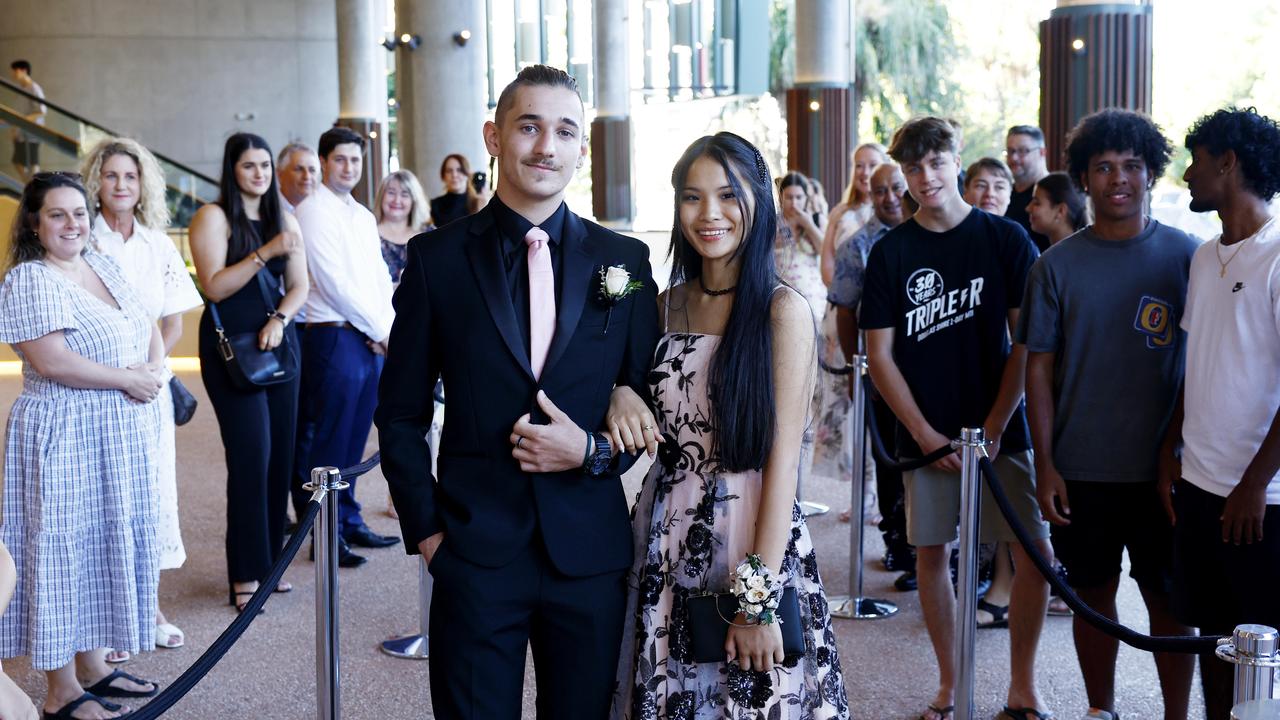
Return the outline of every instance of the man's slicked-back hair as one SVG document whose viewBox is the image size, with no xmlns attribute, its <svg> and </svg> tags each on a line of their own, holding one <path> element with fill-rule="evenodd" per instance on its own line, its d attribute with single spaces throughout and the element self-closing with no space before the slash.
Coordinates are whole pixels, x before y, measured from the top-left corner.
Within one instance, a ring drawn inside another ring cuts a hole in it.
<svg viewBox="0 0 1280 720">
<path fill-rule="evenodd" d="M 954 154 L 958 153 L 960 139 L 954 125 L 946 119 L 930 116 L 926 116 L 910 120 L 900 127 L 894 134 L 888 153 L 900 165 L 919 161 L 931 152 L 948 152 Z"/>
<path fill-rule="evenodd" d="M 1009 127 L 1006 135 L 1023 135 L 1031 138 L 1038 144 L 1043 145 L 1045 141 L 1044 135 L 1042 131 L 1039 127 L 1028 125 L 1017 125 Z"/>
<path fill-rule="evenodd" d="M 1162 176 L 1170 161 L 1172 146 L 1160 129 L 1146 114 L 1108 107 L 1085 117 L 1068 133 L 1066 150 L 1067 170 L 1072 179 L 1083 192 L 1085 186 L 1081 179 L 1088 171 L 1090 159 L 1107 151 L 1120 152 L 1128 151 L 1143 159 L 1147 167 L 1149 179 L 1153 182 Z"/>
<path fill-rule="evenodd" d="M 547 87 L 560 87 L 571 91 L 581 99 L 576 79 L 562 69 L 546 65 L 538 64 L 523 68 L 518 74 L 502 91 L 499 97 L 495 112 L 495 122 L 501 126 L 504 117 L 514 104 L 516 91 L 522 87 L 542 86 Z"/>
<path fill-rule="evenodd" d="M 1240 109 L 1231 107 L 1218 110 L 1197 120 L 1186 136 L 1185 146 L 1189 151 L 1202 146 L 1215 158 L 1229 150 L 1233 151 L 1239 164 L 1246 189 L 1267 202 L 1280 192 L 1280 123 L 1257 112 L 1255 108 Z"/>
<path fill-rule="evenodd" d="M 321 135 L 318 145 L 318 154 L 320 158 L 326 159 L 339 144 L 355 144 L 359 146 L 363 155 L 365 140 L 362 136 L 349 128 L 340 126 L 334 126 Z"/>
</svg>

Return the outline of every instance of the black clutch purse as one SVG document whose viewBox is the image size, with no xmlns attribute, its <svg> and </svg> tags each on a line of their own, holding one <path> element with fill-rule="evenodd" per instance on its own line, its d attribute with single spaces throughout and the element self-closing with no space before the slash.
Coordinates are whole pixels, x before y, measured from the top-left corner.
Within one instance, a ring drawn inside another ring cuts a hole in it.
<svg viewBox="0 0 1280 720">
<path fill-rule="evenodd" d="M 727 592 L 690 597 L 687 603 L 694 663 L 713 663 L 724 662 L 726 656 L 724 647 L 729 625 L 737 614 L 739 608 L 738 599 L 735 594 Z M 800 617 L 797 593 L 795 587 L 784 587 L 777 612 L 782 621 L 781 625 L 784 653 L 788 660 L 805 655 L 804 630 Z"/>
<path fill-rule="evenodd" d="M 190 421 L 197 407 L 197 400 L 187 389 L 176 375 L 172 375 L 169 382 L 169 386 L 173 404 L 175 425 L 181 426 Z"/>
<path fill-rule="evenodd" d="M 298 370 L 297 354 L 292 346 L 289 333 L 285 333 L 280 344 L 272 350 L 260 350 L 258 342 L 258 331 L 228 335 L 222 325 L 216 304 L 210 301 L 209 306 L 217 337 L 218 350 L 234 386 L 242 390 L 255 391 L 273 385 L 291 381 L 297 376 Z M 260 268 L 256 277 L 267 311 L 274 311 L 277 307 L 272 301 Z"/>
</svg>

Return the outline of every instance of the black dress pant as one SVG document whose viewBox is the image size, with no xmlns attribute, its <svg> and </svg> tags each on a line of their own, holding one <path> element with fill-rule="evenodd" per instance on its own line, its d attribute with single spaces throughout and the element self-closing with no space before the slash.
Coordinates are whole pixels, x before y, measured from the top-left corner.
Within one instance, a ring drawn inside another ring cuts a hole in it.
<svg viewBox="0 0 1280 720">
<path fill-rule="evenodd" d="M 537 683 L 537 717 L 546 720 L 599 720 L 608 716 L 616 679 L 626 599 L 625 569 L 585 578 L 567 577 L 554 568 L 537 536 L 526 551 L 502 568 L 488 568 L 469 562 L 452 550 L 447 536 L 428 568 L 436 582 L 430 611 L 430 682 L 434 717 L 443 720 L 518 720 L 521 716 L 526 649 L 531 644 Z"/>
<path fill-rule="evenodd" d="M 206 319 L 201 328 L 200 347 L 201 375 L 218 421 L 227 466 L 226 549 L 228 580 L 233 583 L 259 581 L 266 577 L 283 549 L 283 530 L 293 461 L 298 385 L 297 379 L 256 391 L 243 391 L 234 386 L 216 349 L 216 341 Z"/>
</svg>

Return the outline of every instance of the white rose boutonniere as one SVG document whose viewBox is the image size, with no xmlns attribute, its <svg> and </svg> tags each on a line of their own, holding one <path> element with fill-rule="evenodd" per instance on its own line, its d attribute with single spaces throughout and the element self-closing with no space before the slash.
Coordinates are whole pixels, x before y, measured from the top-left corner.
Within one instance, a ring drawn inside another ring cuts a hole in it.
<svg viewBox="0 0 1280 720">
<path fill-rule="evenodd" d="M 643 282 L 632 280 L 630 272 L 622 265 L 615 265 L 611 266 L 601 266 L 598 271 L 600 282 L 599 298 L 608 305 L 606 317 L 605 330 L 606 335 L 613 307 L 624 298 L 643 287 Z"/>
</svg>

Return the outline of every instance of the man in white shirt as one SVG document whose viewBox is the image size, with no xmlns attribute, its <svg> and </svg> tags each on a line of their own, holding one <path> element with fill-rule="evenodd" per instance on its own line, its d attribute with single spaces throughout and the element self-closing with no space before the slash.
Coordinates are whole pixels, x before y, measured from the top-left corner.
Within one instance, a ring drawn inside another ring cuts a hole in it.
<svg viewBox="0 0 1280 720">
<path fill-rule="evenodd" d="M 1193 161 L 1184 174 L 1191 194 L 1191 211 L 1219 213 L 1223 233 L 1197 250 L 1191 262 L 1188 295 L 1181 325 L 1188 332 L 1183 411 L 1177 409 L 1161 454 L 1161 492 L 1175 529 L 1173 603 L 1180 620 L 1207 635 L 1229 635 L 1238 624 L 1253 623 L 1280 627 L 1280 469 L 1280 223 L 1269 213 L 1268 202 L 1280 192 L 1280 125 L 1254 110 L 1222 109 L 1197 121 L 1185 140 Z M 1228 718 L 1233 696 L 1233 667 L 1208 653 L 1201 656 L 1201 673 L 1207 718 Z M 1174 452 L 1183 443 L 1180 467 Z"/>
<path fill-rule="evenodd" d="M 311 291 L 304 309 L 307 320 L 302 352 L 303 376 L 300 404 L 315 427 L 306 468 L 322 466 L 347 467 L 360 461 L 371 428 L 378 382 L 394 315 L 390 278 L 382 259 L 375 217 L 349 194 L 362 175 L 363 137 L 346 128 L 333 127 L 321 136 L 318 149 L 325 181 L 295 211 L 307 249 Z M 399 538 L 374 534 L 362 520 L 353 482 L 351 488 L 339 492 L 339 530 L 347 544 L 368 547 L 386 547 L 397 543 Z M 357 566 L 365 560 L 344 547 L 339 562 L 345 566 Z"/>
<path fill-rule="evenodd" d="M 277 167 L 282 209 L 291 214 L 296 214 L 296 207 L 305 199 L 315 193 L 321 178 L 319 159 L 314 149 L 303 142 L 291 142 L 282 149 L 278 157 Z"/>
</svg>

